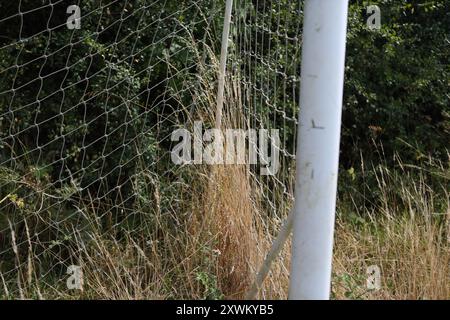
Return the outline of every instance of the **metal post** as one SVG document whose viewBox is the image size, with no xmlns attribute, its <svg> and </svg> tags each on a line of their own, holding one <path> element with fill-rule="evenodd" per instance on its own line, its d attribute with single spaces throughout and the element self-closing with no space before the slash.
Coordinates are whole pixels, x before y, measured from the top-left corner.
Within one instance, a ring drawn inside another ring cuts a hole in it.
<svg viewBox="0 0 450 320">
<path fill-rule="evenodd" d="M 304 10 L 303 44 L 302 53 L 300 107 L 297 154 L 297 173 L 296 178 L 294 231 L 291 266 L 291 277 L 289 293 L 289 299 L 329 299 L 330 291 L 332 255 L 336 197 L 341 119 L 344 71 L 348 0 L 306 0 Z"/>
<path fill-rule="evenodd" d="M 222 115 L 223 104 L 226 67 L 228 50 L 229 35 L 230 31 L 231 18 L 232 12 L 233 0 L 226 0 L 226 6 L 222 38 L 221 50 L 220 65 L 218 81 L 217 103 L 216 110 L 216 129 L 221 129 Z"/>
</svg>

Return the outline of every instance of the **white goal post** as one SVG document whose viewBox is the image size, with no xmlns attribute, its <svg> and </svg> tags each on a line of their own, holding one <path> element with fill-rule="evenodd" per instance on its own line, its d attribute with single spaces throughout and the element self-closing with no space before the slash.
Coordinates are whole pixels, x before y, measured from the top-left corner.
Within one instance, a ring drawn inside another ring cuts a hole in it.
<svg viewBox="0 0 450 320">
<path fill-rule="evenodd" d="M 340 137 L 345 57 L 348 0 L 306 0 L 304 8 L 303 43 L 302 48 L 300 105 L 297 153 L 297 165 L 295 197 L 294 237 L 293 239 L 289 299 L 329 299 L 330 291 L 332 256 Z"/>
</svg>

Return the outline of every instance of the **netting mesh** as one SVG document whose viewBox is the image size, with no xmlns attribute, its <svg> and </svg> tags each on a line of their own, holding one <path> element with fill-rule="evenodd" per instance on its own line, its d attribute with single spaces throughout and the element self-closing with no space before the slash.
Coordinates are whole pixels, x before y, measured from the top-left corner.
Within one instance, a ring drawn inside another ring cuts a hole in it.
<svg viewBox="0 0 450 320">
<path fill-rule="evenodd" d="M 108 0 L 77 1 L 51 0 L 22 0 L 5 2 L 0 5 L 0 267 L 3 291 L 22 294 L 31 278 L 47 283 L 55 279 L 64 284 L 67 265 L 80 264 L 80 253 L 89 249 L 93 234 L 106 234 L 117 242 L 131 233 L 138 235 L 146 246 L 148 228 L 157 234 L 161 224 L 158 217 L 169 211 L 178 213 L 187 197 L 180 186 L 190 183 L 180 179 L 180 169 L 170 161 L 170 136 L 174 129 L 184 126 L 196 118 L 207 119 L 205 114 L 213 112 L 217 65 L 223 19 L 224 3 L 211 0 L 184 1 Z M 259 176 L 257 168 L 249 167 L 261 197 L 261 206 L 270 215 L 284 218 L 292 203 L 296 125 L 298 107 L 301 11 L 299 1 L 237 0 L 234 7 L 227 78 L 226 110 L 240 110 L 239 121 L 227 121 L 228 127 L 239 122 L 241 127 L 259 129 L 280 129 L 280 171 L 275 176 Z M 67 24 L 67 7 L 77 4 L 81 9 L 80 28 L 70 29 Z M 176 228 L 181 223 L 174 217 L 168 228 Z"/>
<path fill-rule="evenodd" d="M 300 59 L 302 18 L 301 9 L 301 1 L 249 1 L 244 0 L 236 2 L 234 23 L 232 36 L 233 40 L 230 62 L 234 81 L 237 81 L 240 87 L 240 99 L 249 127 L 258 129 L 262 128 L 279 130 L 280 140 L 280 171 L 275 175 L 263 178 L 255 177 L 264 198 L 264 203 L 268 210 L 276 215 L 285 214 L 292 204 L 294 183 L 296 135 L 299 94 Z"/>
</svg>

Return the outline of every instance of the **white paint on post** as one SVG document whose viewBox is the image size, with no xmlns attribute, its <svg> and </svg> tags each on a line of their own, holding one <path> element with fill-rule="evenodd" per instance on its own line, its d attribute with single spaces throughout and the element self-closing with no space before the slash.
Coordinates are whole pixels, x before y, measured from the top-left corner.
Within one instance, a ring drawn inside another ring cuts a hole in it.
<svg viewBox="0 0 450 320">
<path fill-rule="evenodd" d="M 217 102 L 216 113 L 216 129 L 220 129 L 222 120 L 222 113 L 224 97 L 224 92 L 225 78 L 227 59 L 229 38 L 231 19 L 232 12 L 233 0 L 227 0 L 225 13 L 223 30 L 222 37 L 221 52 L 218 82 Z"/>
<path fill-rule="evenodd" d="M 318 300 L 329 299 L 330 291 L 332 255 L 339 153 L 344 71 L 348 0 L 306 0 L 304 10 L 303 44 L 302 53 L 300 107 L 297 154 L 297 170 L 295 196 L 295 211 L 289 299 L 311 299 Z"/>
</svg>

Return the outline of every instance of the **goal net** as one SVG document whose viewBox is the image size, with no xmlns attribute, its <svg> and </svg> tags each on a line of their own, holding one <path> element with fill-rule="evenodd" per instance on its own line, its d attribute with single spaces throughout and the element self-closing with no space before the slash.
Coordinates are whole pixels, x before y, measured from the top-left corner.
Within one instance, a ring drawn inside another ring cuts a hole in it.
<svg viewBox="0 0 450 320">
<path fill-rule="evenodd" d="M 121 249 L 121 241 L 131 248 L 152 247 L 160 238 L 160 230 L 181 228 L 181 218 L 176 213 L 183 212 L 191 177 L 185 165 L 177 166 L 171 160 L 172 134 L 177 128 L 191 127 L 194 119 L 201 119 L 211 126 L 214 112 L 217 74 L 225 3 L 221 1 L 207 0 L 184 1 L 114 0 L 22 0 L 2 2 L 0 9 L 0 297 L 31 297 L 43 286 L 65 290 L 68 266 L 81 264 L 81 253 L 91 250 L 102 253 Z M 260 175 L 260 166 L 248 166 L 263 212 L 280 223 L 290 209 L 293 198 L 296 133 L 298 105 L 301 37 L 301 1 L 236 0 L 234 5 L 227 68 L 224 112 L 227 118 L 224 126 L 260 130 L 279 130 L 279 170 L 274 174 Z M 174 255 L 159 244 L 160 254 Z M 108 239 L 110 246 L 98 244 L 101 238 Z M 275 234 L 278 224 L 265 230 Z"/>
</svg>

